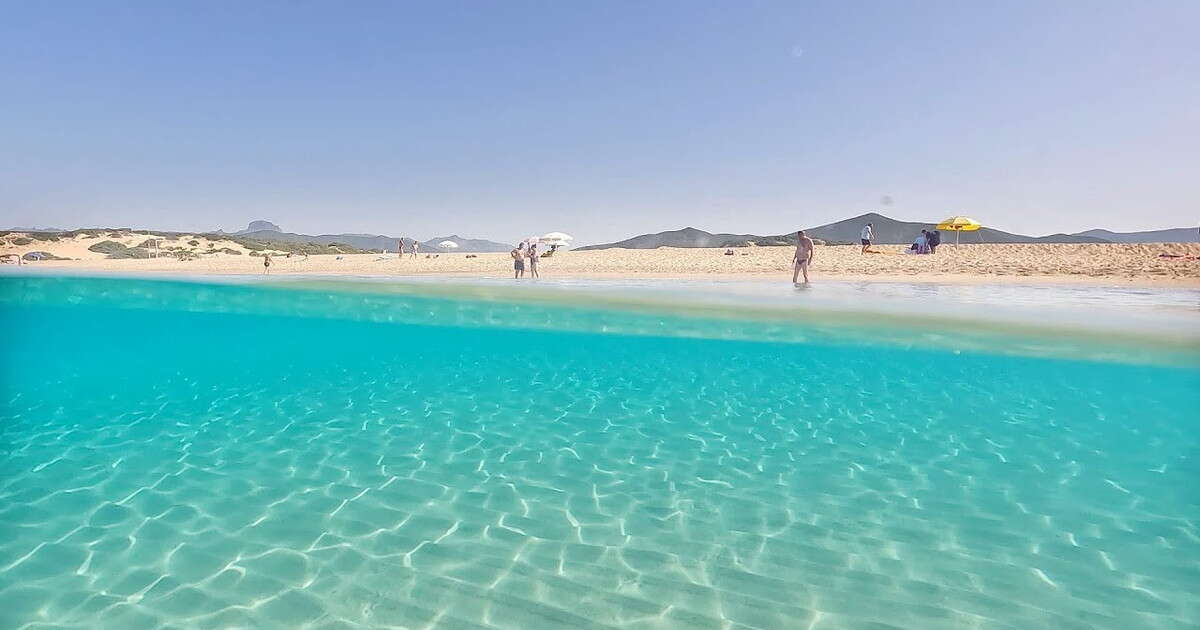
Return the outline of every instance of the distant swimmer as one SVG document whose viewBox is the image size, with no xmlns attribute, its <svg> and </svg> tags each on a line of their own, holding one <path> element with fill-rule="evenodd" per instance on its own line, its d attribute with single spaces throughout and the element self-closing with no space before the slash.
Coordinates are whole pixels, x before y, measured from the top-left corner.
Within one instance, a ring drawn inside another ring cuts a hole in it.
<svg viewBox="0 0 1200 630">
<path fill-rule="evenodd" d="M 805 287 L 810 284 L 808 271 L 813 259 L 814 253 L 814 244 L 812 239 L 806 236 L 804 230 L 797 231 L 797 246 L 793 260 L 794 273 L 793 274 L 793 283 L 796 284 L 801 273 L 803 274 Z"/>
</svg>

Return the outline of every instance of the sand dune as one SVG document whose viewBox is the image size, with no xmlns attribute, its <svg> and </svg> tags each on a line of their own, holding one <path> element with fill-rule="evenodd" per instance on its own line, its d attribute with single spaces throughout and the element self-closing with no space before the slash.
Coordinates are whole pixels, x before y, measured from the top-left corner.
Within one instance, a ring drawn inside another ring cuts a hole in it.
<svg viewBox="0 0 1200 630">
<path fill-rule="evenodd" d="M 936 255 L 922 256 L 905 255 L 901 246 L 878 246 L 875 254 L 862 255 L 857 246 L 818 246 L 812 272 L 814 278 L 864 278 L 977 282 L 1016 281 L 1065 281 L 1200 286 L 1200 244 L 965 244 L 958 247 L 943 245 Z M 775 276 L 790 279 L 791 247 L 748 247 L 734 249 L 731 257 L 713 248 L 636 250 L 562 251 L 540 263 L 541 271 L 546 277 L 663 276 Z M 177 242 L 164 240 L 163 247 L 198 240 L 198 250 L 229 248 L 243 254 L 202 254 L 198 260 L 182 261 L 171 258 L 113 260 L 86 248 L 99 240 L 116 240 L 132 247 L 146 238 L 143 234 L 110 239 L 76 237 L 55 242 L 39 241 L 19 246 L 11 244 L 19 235 L 8 235 L 0 245 L 0 253 L 43 251 L 77 260 L 33 262 L 33 267 L 120 272 L 157 272 L 203 274 L 262 274 L 262 260 L 231 241 L 212 241 L 204 236 L 181 236 Z M 274 257 L 272 274 L 447 275 L 502 277 L 511 275 L 511 260 L 507 254 L 479 254 L 471 258 L 459 253 L 439 253 L 437 257 L 399 258 L 394 254 L 327 255 Z"/>
<path fill-rule="evenodd" d="M 183 234 L 173 237 L 156 237 L 143 233 L 120 230 L 99 235 L 81 234 L 71 237 L 60 237 L 56 240 L 32 240 L 27 233 L 11 233 L 0 239 L 0 254 L 15 254 L 22 255 L 28 252 L 46 252 L 59 257 L 77 259 L 73 261 L 57 261 L 61 262 L 85 263 L 89 266 L 96 261 L 107 261 L 107 254 L 91 251 L 87 248 L 105 241 L 113 241 L 128 247 L 136 247 L 150 238 L 158 240 L 159 251 L 169 251 L 169 248 L 180 248 L 202 252 L 212 250 L 232 249 L 244 255 L 250 253 L 247 249 L 235 242 L 227 239 L 216 239 L 209 236 Z M 234 254 L 219 254 L 228 257 Z M 33 241 L 25 243 L 24 239 Z"/>
</svg>

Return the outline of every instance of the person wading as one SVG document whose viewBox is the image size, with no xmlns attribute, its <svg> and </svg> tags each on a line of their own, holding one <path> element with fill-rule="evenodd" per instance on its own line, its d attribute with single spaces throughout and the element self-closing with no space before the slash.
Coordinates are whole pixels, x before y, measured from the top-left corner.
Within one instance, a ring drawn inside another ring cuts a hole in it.
<svg viewBox="0 0 1200 630">
<path fill-rule="evenodd" d="M 524 253 L 523 248 L 519 247 L 513 249 L 510 254 L 514 261 L 513 265 L 514 271 L 514 279 L 519 278 L 523 276 L 525 267 L 524 262 Z"/>
<path fill-rule="evenodd" d="M 809 286 L 810 282 L 808 272 L 809 267 L 813 259 L 814 253 L 814 244 L 811 238 L 806 236 L 804 230 L 797 231 L 797 247 L 794 254 L 793 263 L 794 270 L 793 277 L 793 283 L 797 284 L 799 276 L 803 274 L 804 282 L 804 286 Z"/>
</svg>

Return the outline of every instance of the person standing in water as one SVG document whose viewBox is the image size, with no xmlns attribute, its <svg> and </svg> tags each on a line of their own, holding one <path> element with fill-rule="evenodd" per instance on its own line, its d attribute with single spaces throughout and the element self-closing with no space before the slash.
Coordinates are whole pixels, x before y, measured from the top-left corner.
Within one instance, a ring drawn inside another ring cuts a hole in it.
<svg viewBox="0 0 1200 630">
<path fill-rule="evenodd" d="M 538 253 L 536 244 L 531 244 L 528 251 L 530 276 L 533 278 L 539 278 L 538 269 Z"/>
<path fill-rule="evenodd" d="M 794 271 L 793 276 L 793 284 L 797 284 L 798 278 L 802 272 L 805 286 L 810 285 L 808 270 L 814 255 L 814 244 L 811 238 L 806 236 L 804 230 L 797 231 L 797 246 L 793 260 Z"/>
<path fill-rule="evenodd" d="M 512 250 L 510 254 L 514 261 L 514 279 L 522 277 L 524 273 L 524 252 L 520 246 Z"/>
</svg>

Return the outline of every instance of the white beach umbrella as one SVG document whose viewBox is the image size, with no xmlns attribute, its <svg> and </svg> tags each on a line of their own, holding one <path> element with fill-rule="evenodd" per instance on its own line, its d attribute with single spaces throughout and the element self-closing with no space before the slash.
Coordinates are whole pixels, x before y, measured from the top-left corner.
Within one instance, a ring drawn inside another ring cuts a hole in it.
<svg viewBox="0 0 1200 630">
<path fill-rule="evenodd" d="M 558 248 L 570 247 L 570 242 L 573 238 L 571 235 L 560 232 L 551 232 L 541 237 L 541 242 L 548 246 L 552 251 Z"/>
<path fill-rule="evenodd" d="M 448 240 L 444 240 L 437 245 L 444 249 L 454 249 L 459 247 L 459 244 L 453 241 Z"/>
</svg>

